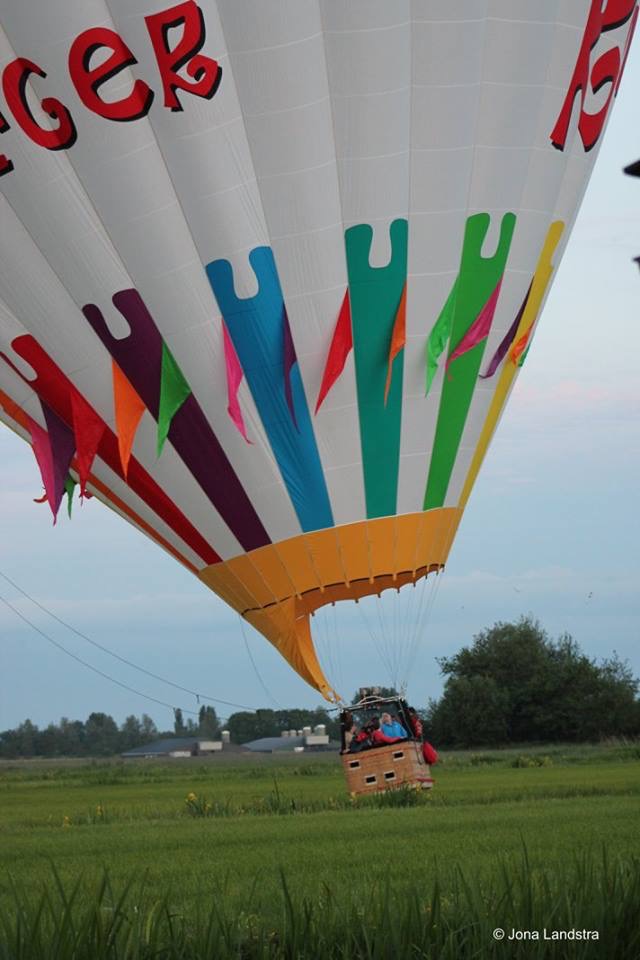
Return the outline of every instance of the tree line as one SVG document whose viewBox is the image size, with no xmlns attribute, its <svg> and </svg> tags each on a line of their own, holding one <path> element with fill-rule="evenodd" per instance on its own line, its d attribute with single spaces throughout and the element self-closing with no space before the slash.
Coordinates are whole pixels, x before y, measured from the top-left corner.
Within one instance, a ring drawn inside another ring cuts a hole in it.
<svg viewBox="0 0 640 960">
<path fill-rule="evenodd" d="M 131 714 L 119 727 L 111 715 L 99 712 L 92 712 L 85 722 L 64 717 L 57 723 L 52 723 L 41 729 L 28 718 L 16 728 L 0 732 L 0 757 L 8 759 L 23 757 L 86 757 L 113 756 L 162 738 L 174 737 L 213 740 L 220 739 L 222 729 L 214 707 L 201 706 L 197 720 L 191 717 L 185 721 L 181 709 L 175 709 L 173 730 L 159 730 L 152 718 L 145 713 L 139 718 Z M 254 712 L 242 711 L 232 714 L 225 725 L 233 742 L 240 744 L 264 737 L 280 736 L 284 731 L 325 724 L 330 737 L 339 738 L 339 725 L 337 719 L 321 708 L 314 710 L 293 708 L 286 710 L 260 709 Z"/>
<path fill-rule="evenodd" d="M 190 737 L 206 739 L 217 739 L 220 734 L 220 724 L 214 708 L 209 706 L 201 706 L 197 721 L 190 717 L 185 724 L 181 710 L 175 710 L 173 729 L 161 731 L 149 715 L 144 714 L 139 718 L 134 715 L 129 715 L 119 727 L 111 715 L 100 712 L 92 712 L 85 722 L 64 717 L 57 723 L 52 723 L 41 729 L 28 718 L 16 728 L 0 732 L 0 757 L 8 759 L 22 757 L 81 757 L 112 756 L 147 744 L 160 738 L 179 737 Z"/>
<path fill-rule="evenodd" d="M 244 711 L 231 714 L 225 727 L 229 730 L 232 742 L 241 744 L 268 737 L 280 737 L 284 731 L 294 730 L 298 731 L 306 727 L 313 727 L 324 724 L 331 739 L 339 739 L 339 722 L 335 713 L 331 716 L 324 708 L 320 707 L 313 710 L 297 708 L 275 710 L 269 709 L 259 709 L 254 712 Z"/>
<path fill-rule="evenodd" d="M 429 702 L 422 714 L 428 739 L 440 747 L 498 746 L 531 742 L 570 742 L 591 741 L 610 736 L 640 736 L 639 680 L 616 654 L 598 663 L 586 656 L 570 635 L 564 634 L 554 641 L 532 617 L 523 617 L 515 623 L 498 623 L 475 636 L 472 643 L 454 655 L 437 660 L 446 680 L 442 697 Z M 41 730 L 28 719 L 14 729 L 0 732 L 0 757 L 112 756 L 164 737 L 220 738 L 221 725 L 213 706 L 201 706 L 197 719 L 184 720 L 182 712 L 176 708 L 173 729 L 160 732 L 149 715 L 127 717 L 120 727 L 110 715 L 92 712 L 85 722 L 63 718 Z M 338 716 L 320 707 L 313 710 L 299 708 L 235 712 L 225 723 L 233 743 L 242 744 L 265 737 L 278 737 L 285 731 L 324 724 L 331 739 L 340 739 Z M 393 688 L 379 688 L 380 695 L 395 695 Z M 354 693 L 354 702 L 360 699 L 360 691 Z"/>
</svg>

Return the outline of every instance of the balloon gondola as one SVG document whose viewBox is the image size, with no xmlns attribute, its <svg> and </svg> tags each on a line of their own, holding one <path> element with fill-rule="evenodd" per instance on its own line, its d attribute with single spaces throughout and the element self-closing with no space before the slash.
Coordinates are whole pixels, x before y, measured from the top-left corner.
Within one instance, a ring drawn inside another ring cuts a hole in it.
<svg viewBox="0 0 640 960">
<path fill-rule="evenodd" d="M 482 461 L 530 347 L 540 312 L 573 224 L 621 78 L 638 12 L 635 0 L 577 0 L 573 4 L 493 0 L 452 5 L 449 0 L 278 0 L 186 0 L 170 7 L 158 0 L 70 0 L 63 5 L 25 0 L 1 4 L 0 57 L 0 418 L 32 445 L 54 517 L 70 480 L 117 512 L 171 554 L 267 638 L 303 679 L 332 701 L 339 698 L 317 659 L 309 618 L 320 607 L 405 587 L 442 570 Z"/>
<path fill-rule="evenodd" d="M 422 721 L 402 696 L 383 697 L 363 689 L 363 696 L 355 703 L 341 711 L 340 718 L 342 766 L 349 792 L 353 796 L 381 793 L 393 789 L 412 788 L 429 791 L 433 786 L 430 764 L 437 761 L 437 754 L 431 745 L 423 742 Z M 380 723 L 381 718 L 389 722 L 389 728 Z"/>
</svg>

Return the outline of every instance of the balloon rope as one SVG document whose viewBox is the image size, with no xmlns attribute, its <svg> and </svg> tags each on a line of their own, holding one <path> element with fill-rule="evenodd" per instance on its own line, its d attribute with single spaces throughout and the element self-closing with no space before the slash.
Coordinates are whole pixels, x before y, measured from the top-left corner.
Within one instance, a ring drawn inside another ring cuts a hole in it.
<svg viewBox="0 0 640 960">
<path fill-rule="evenodd" d="M 267 697 L 275 704 L 278 709 L 282 710 L 283 708 L 281 704 L 273 697 L 263 680 L 261 675 L 257 667 L 250 649 L 245 627 L 245 622 L 243 617 L 239 615 L 242 633 L 247 653 L 255 673 Z"/>
<path fill-rule="evenodd" d="M 376 612 L 380 633 L 380 646 L 379 655 L 381 660 L 385 666 L 391 683 L 394 684 L 395 668 L 393 653 L 393 646 L 385 641 L 388 634 L 388 618 L 385 611 L 384 602 L 381 595 L 378 595 L 373 602 Z"/>
<path fill-rule="evenodd" d="M 356 603 L 356 608 L 378 654 L 379 658 L 387 672 L 391 675 L 392 669 L 389 661 L 384 653 L 384 645 L 381 646 L 378 638 L 372 629 L 362 607 L 363 607 L 362 601 Z M 375 598 L 376 608 L 379 617 L 378 603 L 379 604 L 379 598 Z"/>
</svg>

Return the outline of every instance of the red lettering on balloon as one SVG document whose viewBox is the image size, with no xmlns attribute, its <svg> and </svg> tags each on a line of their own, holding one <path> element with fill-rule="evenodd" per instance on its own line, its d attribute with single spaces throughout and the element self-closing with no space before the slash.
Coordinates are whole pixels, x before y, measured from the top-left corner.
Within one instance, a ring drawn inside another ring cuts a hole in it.
<svg viewBox="0 0 640 960">
<path fill-rule="evenodd" d="M 0 154 L 0 176 L 11 172 L 14 168 L 12 161 L 4 154 Z M 0 112 L 0 134 L 6 132 L 10 127 L 10 126 L 4 117 Z"/>
<path fill-rule="evenodd" d="M 576 96 L 580 95 L 580 111 L 578 129 L 585 151 L 591 150 L 598 140 L 603 128 L 613 99 L 617 92 L 637 17 L 636 0 L 609 0 L 603 10 L 602 0 L 592 0 L 588 18 L 573 74 L 562 108 L 550 136 L 551 142 L 556 149 L 564 150 Z M 627 22 L 633 16 L 632 22 L 628 31 L 623 53 L 618 45 L 606 50 L 592 65 L 591 54 L 604 32 L 613 30 Z M 588 92 L 595 94 L 607 84 L 611 86 L 604 105 L 595 114 L 585 111 L 585 102 Z"/>
<path fill-rule="evenodd" d="M 48 97 L 42 101 L 42 108 L 53 120 L 58 122 L 58 128 L 48 129 L 41 127 L 32 115 L 26 96 L 26 88 L 31 73 L 44 78 L 48 75 L 36 64 L 24 58 L 18 58 L 7 65 L 3 73 L 2 80 L 3 91 L 9 107 L 16 121 L 31 140 L 40 146 L 50 150 L 68 149 L 75 141 L 77 136 L 75 126 L 68 110 L 59 100 Z"/>
<path fill-rule="evenodd" d="M 132 121 L 147 115 L 155 94 L 143 80 L 135 80 L 130 95 L 113 102 L 107 102 L 100 97 L 99 89 L 106 81 L 115 76 L 127 67 L 137 62 L 130 49 L 116 32 L 104 27 L 97 27 L 85 31 L 76 38 L 71 47 L 69 54 L 69 69 L 72 80 L 80 98 L 86 107 L 103 118 L 116 121 Z M 110 56 L 99 65 L 91 68 L 91 58 L 100 49 L 110 50 Z"/>
<path fill-rule="evenodd" d="M 175 112 L 183 109 L 175 91 L 180 90 L 210 100 L 217 90 L 222 76 L 222 70 L 217 61 L 199 53 L 204 44 L 206 35 L 203 15 L 195 0 L 188 0 L 162 12 L 144 17 L 154 50 L 164 89 L 164 105 Z M 169 30 L 183 27 L 181 39 L 172 49 L 170 45 Z M 179 73 L 184 66 L 191 82 Z"/>
</svg>

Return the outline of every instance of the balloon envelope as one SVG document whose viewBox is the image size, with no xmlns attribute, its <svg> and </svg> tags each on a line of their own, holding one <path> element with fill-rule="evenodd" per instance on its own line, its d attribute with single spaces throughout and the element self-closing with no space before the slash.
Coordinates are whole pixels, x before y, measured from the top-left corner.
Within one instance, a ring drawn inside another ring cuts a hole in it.
<svg viewBox="0 0 640 960">
<path fill-rule="evenodd" d="M 637 15 L 636 0 L 544 0 L 395 0 L 276 0 L 187 0 L 169 8 L 156 0 L 69 0 L 63 6 L 38 0 L 1 3 L 0 275 L 0 417 L 32 444 L 54 516 L 70 476 L 169 551 L 262 632 L 310 684 L 333 696 L 314 653 L 308 615 L 327 602 L 360 597 L 414 581 L 443 566 L 473 483 L 525 356 L 589 176 L 622 72 Z"/>
</svg>

